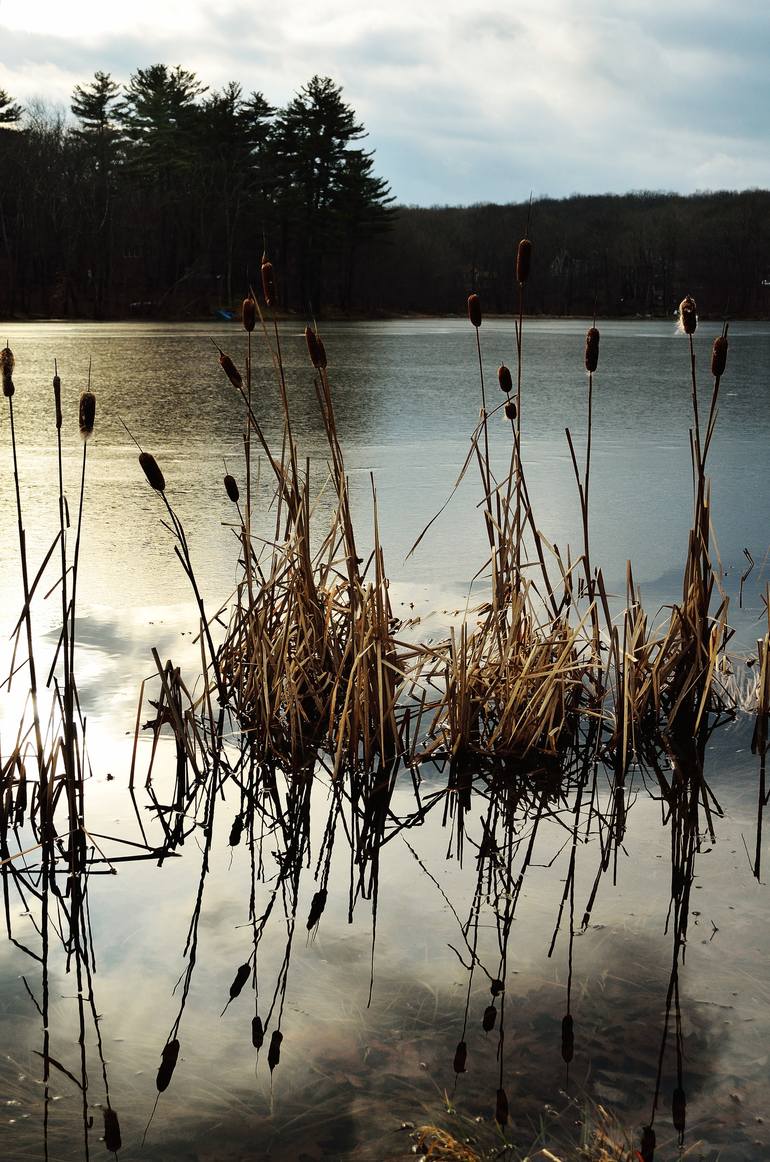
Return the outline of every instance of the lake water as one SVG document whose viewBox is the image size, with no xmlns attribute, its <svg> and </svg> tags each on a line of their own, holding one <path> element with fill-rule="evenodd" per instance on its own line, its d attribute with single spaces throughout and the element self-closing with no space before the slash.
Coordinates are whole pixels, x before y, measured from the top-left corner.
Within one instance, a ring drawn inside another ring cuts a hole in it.
<svg viewBox="0 0 770 1162">
<path fill-rule="evenodd" d="M 712 838 L 705 824 L 688 902 L 687 950 L 672 991 L 672 822 L 655 785 L 636 770 L 627 789 L 628 827 L 582 924 L 602 860 L 607 787 L 599 782 L 575 847 L 570 838 L 575 796 L 506 788 L 511 882 L 502 893 L 477 882 L 477 854 L 492 801 L 481 789 L 469 806 L 462 860 L 446 771 L 425 767 L 417 793 L 407 770 L 396 778 L 383 842 L 366 867 L 351 868 L 352 807 L 319 775 L 308 806 L 309 838 L 296 882 L 283 882 L 268 827 L 255 880 L 251 846 L 227 842 L 243 801 L 231 785 L 212 804 L 208 828 L 194 827 L 172 858 L 95 864 L 89 880 L 87 929 L 92 977 L 82 1038 L 76 974 L 56 939 L 49 958 L 51 1083 L 47 1103 L 41 1082 L 40 964 L 36 961 L 36 854 L 25 855 L 31 887 L 23 897 L 6 877 L 6 919 L 14 937 L 0 951 L 0 1009 L 3 1026 L 1 1151 L 15 1159 L 57 1158 L 101 1157 L 106 1083 L 121 1124 L 121 1159 L 393 1159 L 411 1156 L 411 1127 L 436 1123 L 483 1151 L 549 1149 L 560 1159 L 575 1157 L 585 1123 L 596 1124 L 603 1106 L 635 1146 L 656 1100 L 657 1159 L 680 1156 L 670 1105 L 677 1085 L 687 1093 L 686 1157 L 712 1160 L 770 1157 L 767 1070 L 770 933 L 766 887 L 753 875 L 758 776 L 748 713 L 711 736 L 706 774 L 716 802 Z M 85 789 L 88 836 L 110 858 L 131 853 L 122 841 L 162 843 L 163 825 L 143 787 L 150 742 L 140 744 L 136 796 L 127 790 L 140 683 L 153 674 L 152 646 L 194 678 L 200 667 L 196 611 L 157 497 L 146 484 L 124 424 L 162 466 L 210 613 L 225 604 L 238 578 L 238 547 L 221 478 L 227 468 L 242 480 L 242 408 L 219 367 L 210 339 L 241 360 L 245 338 L 237 326 L 50 324 L 5 326 L 16 360 L 14 409 L 29 556 L 39 562 L 55 536 L 58 517 L 51 378 L 55 358 L 64 383 L 66 492 L 74 516 L 81 458 L 76 404 L 89 376 L 98 401 L 95 435 L 89 445 L 78 600 L 78 689 L 87 724 L 91 770 Z M 413 634 L 437 638 L 463 607 L 485 556 L 478 476 L 472 469 L 414 556 L 410 545 L 447 498 L 465 459 L 480 404 L 475 342 L 465 319 L 326 325 L 323 333 L 361 544 L 370 528 L 373 474 L 394 614 L 419 619 Z M 595 385 L 591 503 L 592 554 L 612 592 L 623 594 L 628 558 L 653 621 L 678 597 L 691 513 L 689 360 L 686 342 L 669 323 L 604 323 Z M 770 496 L 764 472 L 770 429 L 770 324 L 734 324 L 710 464 L 714 522 L 737 658 L 750 656 L 764 631 Z M 539 527 L 550 542 L 581 550 L 580 516 L 565 427 L 582 450 L 585 434 L 584 322 L 537 322 L 525 324 L 522 402 L 523 460 Z M 8 416 L 4 407 L 0 431 L 0 672 L 11 666 L 10 637 L 22 606 Z M 301 328 L 285 323 L 282 338 L 295 435 L 320 490 L 328 458 Z M 274 1071 L 252 1045 L 253 994 L 248 986 L 222 1014 L 235 972 L 252 951 L 251 892 L 257 917 L 272 906 L 259 945 L 260 1012 L 281 1012 L 281 1059 Z M 255 343 L 255 410 L 270 442 L 281 445 L 281 413 L 269 360 Z M 515 367 L 513 325 L 494 320 L 481 328 L 488 401 L 501 402 L 494 371 L 501 360 Z M 315 934 L 305 928 L 331 818 L 338 819 L 326 908 Z M 179 1062 L 141 1145 L 157 1094 L 155 1073 L 183 1001 Z M 42 584 L 33 612 L 42 658 L 53 656 L 58 599 Z M 2 760 L 9 754 L 26 694 L 20 681 L 1 693 Z M 506 986 L 489 1033 L 482 1028 L 505 925 Z M 510 454 L 510 428 L 497 418 L 490 429 L 492 463 L 502 476 Z M 257 490 L 258 532 L 270 536 L 273 488 L 263 467 Z M 173 755 L 162 750 L 153 788 L 161 805 L 172 801 Z M 574 1057 L 567 1067 L 560 1049 L 568 982 L 575 1025 Z M 704 395 L 715 326 L 701 325 L 695 338 Z M 501 1071 L 511 1113 L 504 1136 L 493 1121 Z M 195 970 L 174 990 L 189 961 L 183 953 L 193 916 Z M 467 1043 L 467 1070 L 456 1075 L 452 1060 L 459 1040 Z M 573 852 L 574 878 L 549 956 Z M 11 857 L 31 838 L 23 827 L 7 839 Z M 479 965 L 470 978 L 466 966 L 474 931 Z M 747 551 L 756 563 L 738 600 Z M 210 864 L 196 909 L 203 859 Z M 484 600 L 483 576 L 470 591 Z"/>
</svg>

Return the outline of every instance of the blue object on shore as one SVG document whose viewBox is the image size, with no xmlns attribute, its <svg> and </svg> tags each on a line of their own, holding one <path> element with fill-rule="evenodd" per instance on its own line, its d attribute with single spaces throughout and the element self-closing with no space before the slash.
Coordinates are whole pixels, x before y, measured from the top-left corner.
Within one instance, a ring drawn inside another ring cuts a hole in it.
<svg viewBox="0 0 770 1162">
<path fill-rule="evenodd" d="M 232 321 L 235 317 L 234 312 L 223 308 L 219 308 L 217 313 L 224 319 L 228 321 Z"/>
</svg>

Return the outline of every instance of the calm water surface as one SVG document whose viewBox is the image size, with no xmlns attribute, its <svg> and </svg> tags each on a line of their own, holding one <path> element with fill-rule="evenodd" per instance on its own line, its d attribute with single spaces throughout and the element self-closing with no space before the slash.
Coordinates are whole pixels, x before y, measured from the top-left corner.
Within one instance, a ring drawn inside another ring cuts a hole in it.
<svg viewBox="0 0 770 1162">
<path fill-rule="evenodd" d="M 334 853 L 327 908 L 313 940 L 304 927 L 332 791 L 320 780 L 311 810 L 311 858 L 303 874 L 284 1003 L 282 1061 L 271 1077 L 263 1051 L 255 1068 L 248 989 L 220 1017 L 235 970 L 250 952 L 248 849 L 226 842 L 237 804 L 224 800 L 215 823 L 194 974 L 185 1008 L 179 1065 L 140 1148 L 153 1105 L 159 1056 L 179 1008 L 178 980 L 201 867 L 201 835 L 193 834 L 177 859 L 116 864 L 118 873 L 91 876 L 90 915 L 96 964 L 94 986 L 112 1103 L 120 1114 L 124 1159 L 400 1158 L 410 1156 L 409 1124 L 438 1121 L 485 1147 L 501 1142 L 492 1123 L 499 1068 L 497 1035 L 481 1031 L 489 981 L 475 973 L 470 990 L 467 1072 L 456 1079 L 451 1060 L 462 1032 L 468 985 L 459 921 L 473 906 L 482 806 L 471 812 L 463 861 L 438 805 L 419 826 L 393 836 L 380 852 L 373 990 L 369 1004 L 374 902 L 359 898 L 349 923 L 349 859 L 340 840 Z M 81 452 L 76 420 L 78 396 L 90 375 L 98 399 L 96 431 L 89 448 L 79 600 L 79 691 L 86 714 L 93 775 L 85 790 L 92 834 L 137 840 L 159 826 L 139 791 L 135 807 L 126 791 L 139 683 L 153 672 L 150 647 L 196 674 L 195 612 L 188 587 L 122 421 L 163 467 L 171 500 L 183 520 L 209 611 L 226 602 L 238 575 L 232 510 L 221 487 L 225 466 L 242 480 L 242 416 L 239 401 L 222 374 L 210 338 L 242 360 L 244 337 L 236 327 L 47 324 L 5 327 L 17 360 L 15 410 L 30 558 L 39 561 L 56 533 L 56 485 L 50 380 L 57 358 L 66 401 L 65 460 L 70 508 L 75 509 Z M 576 1053 L 568 1070 L 559 1052 L 568 976 L 567 918 L 548 956 L 571 852 L 557 816 L 539 829 L 510 940 L 503 1070 L 511 1111 L 510 1140 L 523 1150 L 535 1143 L 542 1117 L 554 1120 L 550 1146 L 567 1158 L 584 1111 L 603 1103 L 633 1136 L 650 1117 L 671 971 L 670 833 L 655 793 L 638 776 L 631 790 L 628 830 L 614 870 L 603 878 L 587 926 L 579 925 L 602 855 L 595 833 L 580 845 L 576 867 L 572 997 Z M 467 321 L 329 324 L 324 331 L 339 428 L 362 532 L 370 526 L 373 475 L 395 613 L 422 618 L 414 633 L 437 635 L 464 601 L 484 557 L 477 477 L 472 469 L 416 554 L 405 560 L 414 539 L 447 497 L 465 458 L 480 404 L 475 344 Z M 752 876 L 758 792 L 750 721 L 741 719 L 713 736 L 708 778 L 723 813 L 697 861 L 686 960 L 678 978 L 689 1157 L 709 1159 L 770 1158 L 767 1070 L 770 933 L 766 887 Z M 677 598 L 690 518 L 690 384 L 686 342 L 668 323 L 604 323 L 595 385 L 592 481 L 592 552 L 611 589 L 621 593 L 629 557 L 651 615 Z M 748 654 L 762 631 L 770 507 L 765 468 L 770 429 L 770 325 L 734 324 L 711 461 L 713 516 L 738 654 Z M 539 527 L 550 541 L 580 552 L 579 512 L 564 428 L 585 444 L 584 323 L 533 322 L 525 327 L 522 419 L 525 465 Z M 4 1019 L 2 1153 L 11 1160 L 43 1158 L 35 964 L 10 941 L 0 949 L 0 1008 Z M 89 1034 L 89 1108 L 95 1126 L 84 1135 L 81 1092 L 63 1070 L 78 1075 L 77 989 L 63 954 L 51 965 L 55 1099 L 49 1114 L 50 1158 L 101 1157 L 102 1066 Z M 21 605 L 7 409 L 0 422 L 0 617 L 2 673 L 10 668 L 9 638 Z M 282 332 L 296 438 L 321 489 L 327 455 L 301 329 L 288 324 Z M 679 1148 L 669 1109 L 678 1071 L 670 1032 L 663 1058 L 656 1158 L 675 1158 Z M 485 321 L 481 331 L 488 398 L 497 404 L 496 365 L 515 362 L 512 325 Z M 256 411 L 270 440 L 280 442 L 281 416 L 270 366 L 256 341 Z M 269 994 L 284 971 L 289 925 L 276 912 L 261 947 L 260 976 Z M 0 694 L 3 754 L 7 754 L 24 698 L 18 684 Z M 478 957 L 492 966 L 498 949 L 495 908 L 485 902 Z M 52 656 L 56 594 L 34 609 L 42 652 Z M 492 423 L 492 460 L 502 476 L 510 453 L 509 427 Z M 258 488 L 259 532 L 271 536 L 271 486 L 264 468 Z M 405 773 L 394 792 L 394 817 L 414 811 L 413 780 Z M 36 903 L 10 899 L 14 933 L 21 944 Z M 705 390 L 714 327 L 701 326 L 696 345 Z M 737 607 L 746 548 L 757 563 Z M 447 782 L 429 770 L 420 793 L 427 798 Z M 268 867 L 256 910 L 268 905 L 273 871 Z"/>
</svg>

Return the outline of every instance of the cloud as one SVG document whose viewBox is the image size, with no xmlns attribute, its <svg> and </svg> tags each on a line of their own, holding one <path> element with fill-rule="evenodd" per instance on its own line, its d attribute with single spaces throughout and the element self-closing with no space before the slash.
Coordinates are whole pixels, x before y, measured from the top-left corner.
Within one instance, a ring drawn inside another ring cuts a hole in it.
<svg viewBox="0 0 770 1162">
<path fill-rule="evenodd" d="M 238 2 L 209 6 L 197 0 L 163 5 L 141 0 L 114 12 L 90 3 L 21 5 L 20 0 L 0 0 L 0 20 L 6 23 L 0 85 L 22 101 L 34 95 L 67 104 L 72 87 L 102 69 L 125 81 L 135 68 L 157 61 L 184 64 L 214 88 L 234 79 L 281 105 L 315 72 L 334 77 L 368 129 L 378 167 L 402 202 L 518 201 L 534 190 L 559 195 L 636 188 L 734 188 L 770 184 L 770 154 L 766 110 L 770 104 L 770 71 L 765 67 L 770 14 L 751 0 L 734 0 L 726 22 L 722 0 L 704 0 L 696 12 L 656 0 L 584 0 L 521 0 L 514 8 L 488 0 L 475 10 L 461 0 L 392 0 L 389 4 L 296 0 L 264 9 Z"/>
</svg>

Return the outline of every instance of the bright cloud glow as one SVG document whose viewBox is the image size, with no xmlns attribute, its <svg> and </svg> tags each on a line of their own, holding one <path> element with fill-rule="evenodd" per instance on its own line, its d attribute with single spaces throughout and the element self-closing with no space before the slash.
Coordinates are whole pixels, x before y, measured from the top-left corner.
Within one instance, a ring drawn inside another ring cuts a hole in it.
<svg viewBox="0 0 770 1162">
<path fill-rule="evenodd" d="M 3 40 L 0 86 L 21 102 L 37 97 L 67 107 L 74 84 L 87 82 L 98 68 L 125 82 L 134 70 L 159 61 L 192 69 L 213 88 L 235 79 L 280 104 L 315 73 L 332 75 L 367 126 L 379 169 L 401 202 L 519 201 L 530 194 L 664 189 L 735 188 L 770 185 L 770 144 L 765 115 L 770 103 L 770 78 L 765 49 L 770 40 L 770 8 L 751 0 L 733 0 L 727 22 L 721 0 L 704 0 L 692 12 L 658 0 L 521 0 L 516 4 L 481 0 L 475 9 L 464 0 L 391 0 L 386 4 L 296 0 L 273 6 L 226 0 L 216 5 L 198 0 L 134 0 L 129 4 L 0 0 L 0 34 Z"/>
</svg>

